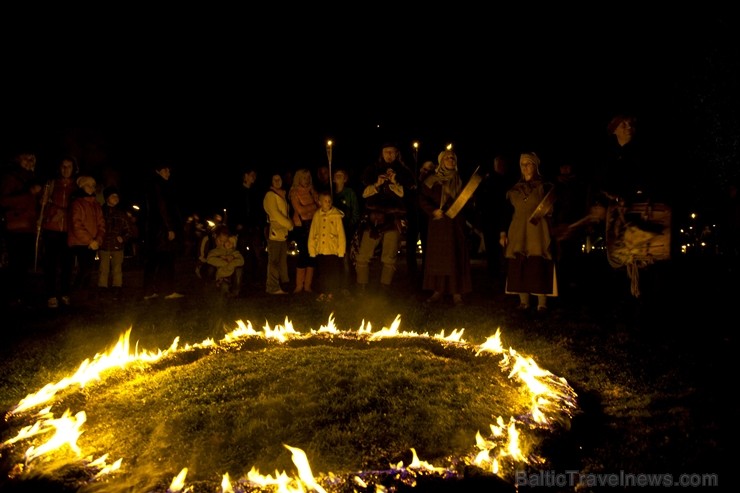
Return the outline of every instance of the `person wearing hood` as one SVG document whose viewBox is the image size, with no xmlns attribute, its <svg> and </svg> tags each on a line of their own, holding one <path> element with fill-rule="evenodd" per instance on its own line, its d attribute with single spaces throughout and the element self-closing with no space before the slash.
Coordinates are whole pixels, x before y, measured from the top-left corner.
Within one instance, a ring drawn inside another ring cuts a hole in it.
<svg viewBox="0 0 740 493">
<path fill-rule="evenodd" d="M 507 232 L 501 232 L 500 243 L 504 249 L 508 264 L 507 268 L 506 293 L 519 295 L 519 309 L 525 311 L 529 309 L 531 293 L 535 295 L 538 301 L 537 308 L 538 313 L 547 312 L 547 297 L 558 296 L 552 249 L 550 227 L 546 197 L 554 185 L 545 181 L 539 171 L 540 159 L 535 152 L 525 152 L 520 155 L 519 165 L 521 173 L 520 178 L 507 193 L 506 197 L 513 208 L 513 214 Z"/>
<path fill-rule="evenodd" d="M 465 214 L 458 214 L 453 218 L 448 217 L 445 213 L 461 193 L 463 185 L 459 174 L 457 156 L 453 151 L 448 149 L 440 153 L 435 171 L 425 178 L 419 190 L 419 206 L 427 218 L 427 234 L 422 289 L 434 291 L 426 303 L 435 303 L 448 294 L 452 296 L 452 300 L 455 305 L 463 304 L 462 295 L 472 292 L 470 257 L 465 234 Z"/>
</svg>

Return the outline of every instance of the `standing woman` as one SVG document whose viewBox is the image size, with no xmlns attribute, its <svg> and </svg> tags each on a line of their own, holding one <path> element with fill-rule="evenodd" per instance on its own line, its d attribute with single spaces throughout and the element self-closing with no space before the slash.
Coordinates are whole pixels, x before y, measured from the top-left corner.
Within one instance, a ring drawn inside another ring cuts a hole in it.
<svg viewBox="0 0 740 493">
<path fill-rule="evenodd" d="M 42 207 L 41 228 L 44 248 L 43 265 L 45 292 L 47 299 L 47 307 L 52 308 L 57 308 L 60 302 L 65 305 L 70 305 L 71 280 L 75 261 L 74 256 L 68 244 L 68 232 L 70 225 L 69 211 L 71 203 L 78 188 L 76 183 L 77 163 L 75 158 L 69 156 L 62 159 L 58 168 L 58 176 L 48 181 L 44 190 Z"/>
<path fill-rule="evenodd" d="M 531 294 L 536 295 L 538 301 L 537 310 L 541 313 L 547 311 L 546 300 L 547 296 L 557 296 L 555 269 L 552 252 L 549 218 L 540 216 L 539 212 L 533 215 L 553 185 L 544 181 L 539 171 L 540 159 L 535 152 L 526 152 L 521 154 L 519 163 L 521 174 L 520 178 L 506 194 L 506 198 L 513 207 L 513 215 L 507 232 L 501 232 L 500 241 L 507 259 L 507 269 L 506 294 L 518 294 L 520 302 L 519 310 L 528 310 Z"/>
<path fill-rule="evenodd" d="M 424 273 L 422 289 L 434 291 L 427 303 L 439 301 L 446 294 L 451 294 L 455 305 L 462 305 L 462 294 L 470 293 L 472 289 L 469 253 L 465 235 L 465 219 L 463 213 L 451 218 L 444 213 L 451 206 L 462 190 L 462 183 L 459 175 L 456 154 L 450 150 L 444 150 L 438 157 L 439 164 L 434 172 L 425 178 L 419 192 L 419 205 L 427 218 L 427 235 L 425 252 Z"/>
<path fill-rule="evenodd" d="M 299 169 L 295 173 L 289 195 L 290 202 L 293 210 L 294 233 L 299 253 L 296 264 L 296 286 L 293 293 L 310 292 L 316 263 L 316 259 L 310 257 L 308 250 L 308 237 L 313 216 L 318 209 L 318 195 L 312 183 L 312 177 L 309 169 Z"/>
<path fill-rule="evenodd" d="M 286 284 L 289 280 L 287 258 L 287 241 L 288 233 L 293 230 L 294 226 L 293 222 L 289 215 L 289 208 L 286 198 L 286 192 L 283 188 L 282 176 L 278 173 L 272 175 L 271 186 L 263 198 L 263 208 L 269 219 L 269 231 L 267 235 L 267 248 L 268 256 L 266 286 L 266 293 L 271 294 L 288 294 L 282 288 L 281 283 Z"/>
</svg>

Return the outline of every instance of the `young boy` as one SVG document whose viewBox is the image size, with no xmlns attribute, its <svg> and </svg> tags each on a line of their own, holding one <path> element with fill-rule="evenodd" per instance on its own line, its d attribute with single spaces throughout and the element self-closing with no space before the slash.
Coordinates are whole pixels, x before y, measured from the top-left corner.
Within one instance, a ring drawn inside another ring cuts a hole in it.
<svg viewBox="0 0 740 493">
<path fill-rule="evenodd" d="M 105 202 L 102 208 L 105 221 L 105 231 L 99 253 L 100 260 L 98 286 L 102 290 L 107 289 L 110 274 L 112 273 L 112 283 L 113 299 L 118 300 L 121 296 L 123 278 L 122 269 L 124 258 L 124 248 L 127 241 L 131 238 L 132 234 L 129 218 L 125 212 L 117 207 L 120 201 L 119 192 L 115 187 L 107 187 L 103 192 Z"/>
<path fill-rule="evenodd" d="M 333 293 L 342 288 L 343 265 L 346 248 L 346 238 L 342 220 L 344 215 L 340 210 L 333 206 L 332 196 L 329 190 L 319 192 L 319 210 L 315 212 L 311 224 L 308 241 L 308 249 L 310 257 L 316 258 L 316 266 L 319 276 L 320 294 L 316 301 L 332 301 L 334 297 Z"/>
<path fill-rule="evenodd" d="M 216 284 L 224 294 L 234 298 L 239 296 L 243 272 L 244 258 L 236 247 L 236 237 L 230 235 L 229 230 L 225 227 L 220 229 L 216 237 L 216 247 L 209 251 L 207 257 L 207 263 L 212 266 L 216 267 L 215 280 L 216 278 Z"/>
</svg>

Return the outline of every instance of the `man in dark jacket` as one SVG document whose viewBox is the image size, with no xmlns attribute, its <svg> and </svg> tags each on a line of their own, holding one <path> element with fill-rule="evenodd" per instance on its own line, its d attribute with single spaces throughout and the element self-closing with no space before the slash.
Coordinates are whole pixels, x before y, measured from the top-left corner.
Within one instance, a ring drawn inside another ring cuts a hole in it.
<svg viewBox="0 0 740 493">
<path fill-rule="evenodd" d="M 264 193 L 256 184 L 258 175 L 255 168 L 246 168 L 242 174 L 242 180 L 238 187 L 230 198 L 227 219 L 227 224 L 230 230 L 238 236 L 238 248 L 245 260 L 245 272 L 248 282 L 255 284 L 264 282 L 266 271 L 265 253 L 266 247 L 265 230 L 267 219 L 262 204 Z"/>
<path fill-rule="evenodd" d="M 21 303 L 26 295 L 28 274 L 34 263 L 35 242 L 41 186 L 35 176 L 36 156 L 32 153 L 22 153 L 17 156 L 13 168 L 4 174 L 0 182 L 0 211 L 2 215 L 2 239 L 5 244 L 7 265 L 0 272 L 2 293 L 2 302 L 14 305 Z"/>
<path fill-rule="evenodd" d="M 362 194 L 365 205 L 359 251 L 356 262 L 357 283 L 361 290 L 366 288 L 369 281 L 369 263 L 378 245 L 382 243 L 381 257 L 382 267 L 380 282 L 382 288 L 389 288 L 396 269 L 396 259 L 399 245 L 400 235 L 405 233 L 405 226 L 407 207 L 404 198 L 406 188 L 413 186 L 414 180 L 412 174 L 402 161 L 398 146 L 391 142 L 383 144 L 380 157 L 376 162 L 365 169 L 362 178 L 365 188 Z"/>
<path fill-rule="evenodd" d="M 145 198 L 145 248 L 144 283 L 145 299 L 152 299 L 159 296 L 158 291 L 169 294 L 165 295 L 164 299 L 176 299 L 184 296 L 174 289 L 175 266 L 174 265 L 178 247 L 184 236 L 184 227 L 181 214 L 177 204 L 175 194 L 170 182 L 171 170 L 169 165 L 159 163 L 154 168 L 154 173 L 147 187 Z"/>
</svg>

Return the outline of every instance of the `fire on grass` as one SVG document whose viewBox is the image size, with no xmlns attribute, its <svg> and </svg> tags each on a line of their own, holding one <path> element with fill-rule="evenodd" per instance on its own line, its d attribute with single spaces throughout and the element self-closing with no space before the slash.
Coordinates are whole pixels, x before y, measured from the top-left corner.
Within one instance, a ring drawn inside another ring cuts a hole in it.
<svg viewBox="0 0 740 493">
<path fill-rule="evenodd" d="M 446 336 L 444 330 L 435 335 L 400 330 L 400 314 L 389 327 L 373 331 L 371 324 L 364 321 L 356 331 L 341 331 L 336 328 L 332 313 L 326 325 L 304 334 L 296 331 L 286 316 L 284 325 L 271 327 L 267 323 L 260 332 L 255 330 L 250 322 L 237 321 L 237 327 L 218 342 L 208 338 L 200 343 L 180 345 L 178 336 L 166 350 L 149 351 L 130 346 L 130 329 L 120 336 L 117 344 L 111 349 L 84 361 L 74 374 L 27 396 L 5 414 L 11 430 L 20 428 L 15 435 L 2 443 L 0 455 L 6 462 L 10 456 L 13 462 L 9 476 L 21 480 L 25 475 L 38 474 L 37 465 L 45 462 L 76 464 L 87 472 L 84 480 L 91 483 L 112 478 L 126 470 L 122 460 L 109 461 L 108 453 L 96 458 L 87 455 L 78 445 L 87 417 L 83 409 L 74 414 L 68 408 L 57 418 L 52 411 L 53 404 L 63 391 L 81 389 L 92 382 L 98 382 L 107 374 L 116 370 L 141 368 L 179 353 L 196 350 L 225 350 L 238 341 L 255 338 L 281 343 L 291 340 L 324 337 L 371 342 L 389 338 L 425 338 L 446 346 L 452 346 L 473 352 L 476 357 L 500 357 L 498 367 L 510 380 L 523 388 L 530 401 L 525 407 L 529 412 L 508 419 L 500 416 L 490 426 L 490 433 L 477 432 L 469 453 L 452 461 L 458 464 L 474 466 L 509 481 L 516 465 L 531 465 L 544 460 L 533 450 L 525 450 L 520 436 L 528 430 L 552 430 L 556 425 L 569 422 L 576 410 L 576 394 L 566 381 L 539 367 L 533 359 L 502 345 L 500 328 L 482 344 L 477 346 L 467 343 L 462 337 L 464 329 L 456 329 Z M 332 472 L 315 478 L 306 455 L 300 448 L 285 444 L 297 469 L 297 475 L 289 475 L 285 471 L 263 476 L 254 466 L 245 477 L 233 481 L 228 473 L 224 474 L 220 486 L 222 492 L 256 491 L 318 491 L 339 490 L 338 484 L 351 485 L 351 490 L 384 491 L 379 477 L 385 474 L 412 486 L 421 475 L 436 475 L 443 478 L 455 477 L 455 468 L 435 466 L 419 459 L 414 449 L 411 463 L 406 466 L 401 462 L 389 465 L 390 470 L 352 473 L 344 479 Z M 187 483 L 188 468 L 184 467 L 171 481 L 167 492 L 194 491 Z M 24 453 L 20 452 L 23 442 L 30 443 Z"/>
</svg>

